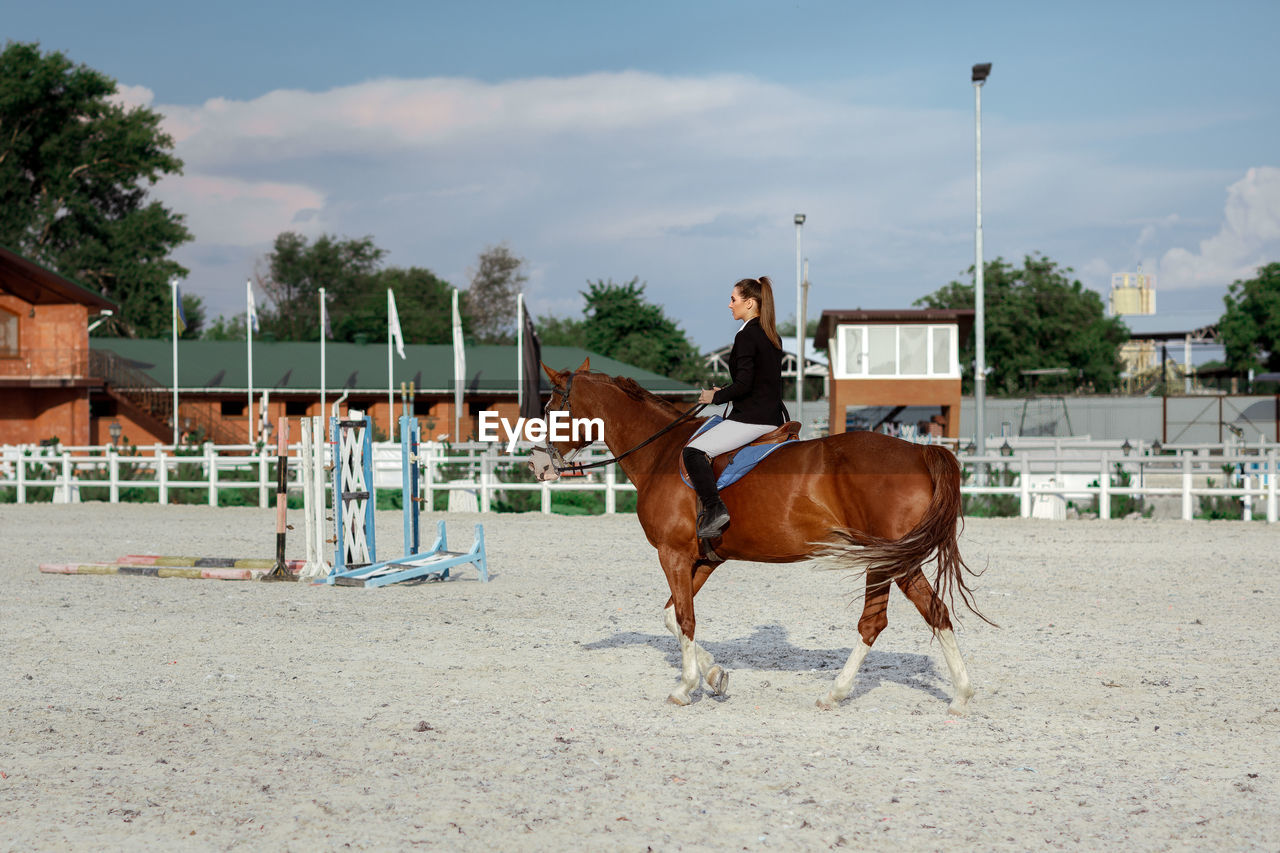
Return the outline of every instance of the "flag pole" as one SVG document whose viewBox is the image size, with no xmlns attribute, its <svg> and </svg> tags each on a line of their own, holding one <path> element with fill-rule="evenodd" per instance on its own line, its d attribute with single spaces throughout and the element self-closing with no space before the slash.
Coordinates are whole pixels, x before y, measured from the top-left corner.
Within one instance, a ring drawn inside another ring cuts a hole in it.
<svg viewBox="0 0 1280 853">
<path fill-rule="evenodd" d="M 251 279 L 246 279 L 246 321 L 247 343 L 247 371 L 248 377 L 247 400 L 247 406 L 249 441 L 252 446 L 256 441 L 256 422 L 254 418 L 253 401 L 253 324 L 254 317 Z"/>
<path fill-rule="evenodd" d="M 326 363 L 325 358 L 326 324 L 325 288 L 321 287 L 318 292 L 319 298 L 320 340 L 320 414 L 323 419 L 328 418 L 325 407 L 326 399 Z"/>
<path fill-rule="evenodd" d="M 516 349 L 517 363 L 517 417 L 520 417 L 523 412 L 524 386 L 523 367 L 523 333 L 524 329 L 523 318 L 523 292 L 517 296 L 517 316 L 516 320 L 517 334 L 517 345 Z"/>
<path fill-rule="evenodd" d="M 172 338 L 173 388 L 173 442 L 176 450 L 179 444 L 179 431 L 180 427 L 179 416 L 178 365 L 178 311 L 177 278 L 173 277 L 170 282 L 171 286 L 171 299 L 172 305 L 171 316 Z"/>
<path fill-rule="evenodd" d="M 394 383 L 392 349 L 393 349 L 393 336 L 391 330 L 391 321 L 393 309 L 393 294 L 391 288 L 387 288 L 388 325 L 387 358 L 388 372 L 388 415 L 389 427 L 388 434 L 391 441 L 395 441 L 396 433 L 395 426 Z"/>
</svg>

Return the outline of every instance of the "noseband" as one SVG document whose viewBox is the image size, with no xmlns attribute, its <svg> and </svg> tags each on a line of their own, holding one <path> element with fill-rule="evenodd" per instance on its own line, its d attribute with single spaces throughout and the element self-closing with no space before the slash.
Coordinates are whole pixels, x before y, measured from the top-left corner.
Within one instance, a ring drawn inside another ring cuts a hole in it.
<svg viewBox="0 0 1280 853">
<path fill-rule="evenodd" d="M 677 426 L 694 417 L 707 405 L 696 403 L 657 432 L 623 453 L 616 456 L 590 463 L 573 463 L 565 459 L 552 443 L 550 429 L 548 429 L 545 446 L 542 450 L 547 453 L 553 469 L 559 474 L 577 475 L 588 469 L 614 464 L 651 443 Z M 575 374 L 570 372 L 562 389 L 553 386 L 553 390 L 561 393 L 563 398 L 563 408 L 555 411 L 566 411 L 572 420 L 570 395 Z M 544 410 L 544 417 L 551 413 L 551 402 L 549 398 Z"/>
</svg>

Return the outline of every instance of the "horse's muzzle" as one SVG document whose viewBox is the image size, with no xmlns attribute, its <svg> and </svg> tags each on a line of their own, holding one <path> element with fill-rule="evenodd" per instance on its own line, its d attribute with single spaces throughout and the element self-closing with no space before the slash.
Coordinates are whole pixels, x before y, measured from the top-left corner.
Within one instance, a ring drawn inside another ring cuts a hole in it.
<svg viewBox="0 0 1280 853">
<path fill-rule="evenodd" d="M 544 448 L 534 448 L 531 453 L 530 467 L 539 482 L 553 481 L 559 478 L 559 474 L 556 469 L 550 454 Z"/>
</svg>

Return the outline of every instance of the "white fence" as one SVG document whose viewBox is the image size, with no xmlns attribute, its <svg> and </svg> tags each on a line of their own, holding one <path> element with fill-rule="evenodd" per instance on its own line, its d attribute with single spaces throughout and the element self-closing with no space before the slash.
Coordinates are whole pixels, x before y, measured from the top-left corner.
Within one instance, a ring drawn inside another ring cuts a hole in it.
<svg viewBox="0 0 1280 853">
<path fill-rule="evenodd" d="M 1278 444 L 1177 445 L 1154 450 L 1143 444 L 1127 449 L 1113 441 L 1012 438 L 998 451 L 982 457 L 964 454 L 959 458 L 966 472 L 964 495 L 1017 496 L 1020 517 L 1064 518 L 1067 502 L 1083 503 L 1101 518 L 1111 518 L 1118 497 L 1140 497 L 1150 502 L 1177 503 L 1173 516 L 1189 520 L 1197 516 L 1198 498 L 1239 498 L 1244 519 L 1265 515 L 1267 522 L 1277 522 Z M 84 489 L 96 489 L 108 502 L 120 502 L 122 489 L 155 490 L 155 501 L 167 505 L 174 489 L 199 489 L 210 506 L 218 505 L 220 494 L 229 490 L 256 490 L 258 506 L 269 506 L 275 487 L 273 450 L 244 445 L 205 445 L 199 455 L 176 455 L 172 446 L 157 445 L 137 455 L 122 455 L 107 447 L 0 446 L 0 501 L 24 503 L 43 496 L 32 491 L 51 488 L 54 502 L 78 502 Z M 433 508 L 436 493 L 450 494 L 449 508 L 492 512 L 498 502 L 520 492 L 537 492 L 540 512 L 551 513 L 555 493 L 603 492 L 605 513 L 617 513 L 618 496 L 635 490 L 612 464 L 585 476 L 548 483 L 529 482 L 524 473 L 527 457 L 505 455 L 496 444 L 467 443 L 449 446 L 428 441 L 420 447 L 421 494 Z M 400 454 L 398 443 L 374 444 L 374 487 L 399 494 Z M 290 487 L 300 488 L 299 445 L 290 448 Z M 580 462 L 606 457 L 607 449 L 596 444 L 579 457 Z"/>
</svg>

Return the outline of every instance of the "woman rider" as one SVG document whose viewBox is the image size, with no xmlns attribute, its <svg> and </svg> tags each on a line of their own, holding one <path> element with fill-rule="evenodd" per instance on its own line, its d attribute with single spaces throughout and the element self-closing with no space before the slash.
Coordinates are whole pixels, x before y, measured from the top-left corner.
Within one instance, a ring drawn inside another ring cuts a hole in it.
<svg viewBox="0 0 1280 853">
<path fill-rule="evenodd" d="M 763 277 L 738 281 L 732 289 L 729 304 L 733 319 L 744 322 L 736 334 L 729 358 L 731 385 L 701 391 L 699 403 L 718 405 L 733 402 L 732 412 L 727 418 L 695 438 L 682 452 L 689 478 L 701 501 L 703 509 L 697 520 L 697 537 L 710 540 L 720 535 L 731 519 L 719 495 L 711 461 L 713 457 L 748 444 L 784 423 L 781 381 L 782 348 L 780 338 L 776 330 L 774 302 L 770 278 Z"/>
</svg>

